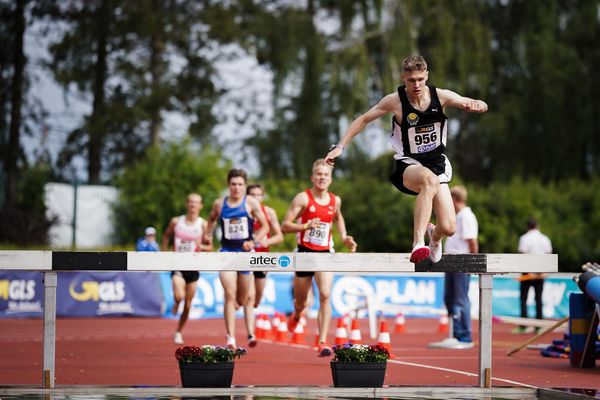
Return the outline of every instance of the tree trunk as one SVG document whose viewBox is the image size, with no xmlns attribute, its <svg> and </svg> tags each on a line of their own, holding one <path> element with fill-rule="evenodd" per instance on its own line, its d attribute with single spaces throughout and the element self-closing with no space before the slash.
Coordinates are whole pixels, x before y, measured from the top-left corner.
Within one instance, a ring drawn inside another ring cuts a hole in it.
<svg viewBox="0 0 600 400">
<path fill-rule="evenodd" d="M 100 183 L 100 175 L 102 162 L 101 158 L 102 152 L 103 141 L 106 134 L 105 97 L 105 88 L 107 69 L 107 62 L 108 8 L 106 1 L 102 1 L 101 5 L 98 11 L 97 30 L 97 39 L 96 58 L 93 89 L 93 108 L 88 127 L 89 136 L 88 149 L 88 180 L 90 184 L 96 184 Z"/>
<path fill-rule="evenodd" d="M 150 39 L 150 63 L 149 68 L 151 76 L 151 88 L 149 108 L 150 120 L 150 146 L 157 147 L 160 143 L 160 130 L 162 123 L 162 119 L 160 114 L 161 110 L 160 104 L 162 103 L 161 85 L 160 81 L 163 73 L 162 57 L 164 50 L 164 46 L 162 34 L 163 27 L 159 22 L 154 28 L 153 32 Z M 161 15 L 164 11 L 160 1 L 154 0 L 151 4 L 154 15 Z"/>
<path fill-rule="evenodd" d="M 15 45 L 14 50 L 13 71 L 13 81 L 11 98 L 11 116 L 9 140 L 7 151 L 5 168 L 6 172 L 6 196 L 4 206 L 6 210 L 11 210 L 14 206 L 16 198 L 16 184 L 18 171 L 17 164 L 20 151 L 21 110 L 23 97 L 23 75 L 25 64 L 25 59 L 23 49 L 23 40 L 25 29 L 25 22 L 24 11 L 26 0 L 17 0 L 14 18 Z"/>
<path fill-rule="evenodd" d="M 161 58 L 163 50 L 163 46 L 159 34 L 153 34 L 151 37 L 151 55 L 150 64 L 151 80 L 150 121 L 150 140 L 151 146 L 156 147 L 160 145 L 160 130 L 162 123 L 159 104 L 161 99 L 159 98 L 161 71 Z"/>
</svg>

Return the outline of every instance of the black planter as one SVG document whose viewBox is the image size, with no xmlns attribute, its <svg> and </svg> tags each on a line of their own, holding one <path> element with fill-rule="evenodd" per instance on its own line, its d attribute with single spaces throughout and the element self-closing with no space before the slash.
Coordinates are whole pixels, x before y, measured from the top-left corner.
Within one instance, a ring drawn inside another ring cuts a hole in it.
<svg viewBox="0 0 600 400">
<path fill-rule="evenodd" d="M 232 381 L 234 366 L 234 362 L 226 362 L 224 363 L 179 363 L 182 387 L 230 387 Z"/>
<path fill-rule="evenodd" d="M 384 381 L 387 362 L 360 363 L 350 362 L 330 362 L 334 386 L 335 387 L 382 387 Z"/>
</svg>

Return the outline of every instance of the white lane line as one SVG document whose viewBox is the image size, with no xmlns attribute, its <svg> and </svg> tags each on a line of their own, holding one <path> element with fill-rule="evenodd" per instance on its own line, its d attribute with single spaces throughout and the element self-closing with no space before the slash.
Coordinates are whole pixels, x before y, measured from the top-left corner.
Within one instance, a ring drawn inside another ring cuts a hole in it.
<svg viewBox="0 0 600 400">
<path fill-rule="evenodd" d="M 391 359 L 387 361 L 393 363 L 410 366 L 431 369 L 459 374 L 469 376 L 473 376 L 477 378 L 478 374 L 452 369 L 447 368 L 421 364 L 401 361 Z M 520 382 L 499 378 L 492 377 L 492 380 L 494 380 L 511 384 L 516 385 L 532 388 L 538 388 L 534 386 Z"/>
</svg>

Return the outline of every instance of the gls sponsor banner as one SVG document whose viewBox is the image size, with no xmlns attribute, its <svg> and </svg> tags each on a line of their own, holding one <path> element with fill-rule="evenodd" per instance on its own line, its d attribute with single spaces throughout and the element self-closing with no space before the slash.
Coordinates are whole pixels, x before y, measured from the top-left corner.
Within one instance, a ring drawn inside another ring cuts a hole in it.
<svg viewBox="0 0 600 400">
<path fill-rule="evenodd" d="M 138 316 L 161 316 L 160 287 L 157 274 L 148 272 L 74 272 L 72 273 L 60 273 L 58 277 L 57 298 L 57 314 L 63 316 L 102 316 L 106 315 L 115 316 L 133 315 Z"/>
<path fill-rule="evenodd" d="M 0 272 L 0 318 L 16 318 L 37 317 L 42 315 L 43 309 L 43 287 L 42 274 L 38 272 Z"/>
</svg>

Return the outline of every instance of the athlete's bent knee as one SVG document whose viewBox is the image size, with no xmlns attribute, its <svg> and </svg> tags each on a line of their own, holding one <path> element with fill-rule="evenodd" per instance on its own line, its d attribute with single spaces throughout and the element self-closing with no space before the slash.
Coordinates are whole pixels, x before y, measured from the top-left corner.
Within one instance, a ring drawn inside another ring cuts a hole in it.
<svg viewBox="0 0 600 400">
<path fill-rule="evenodd" d="M 438 228 L 439 229 L 439 233 L 444 236 L 448 237 L 449 236 L 453 236 L 456 231 L 456 223 L 453 221 L 438 221 L 437 229 Z"/>
</svg>

